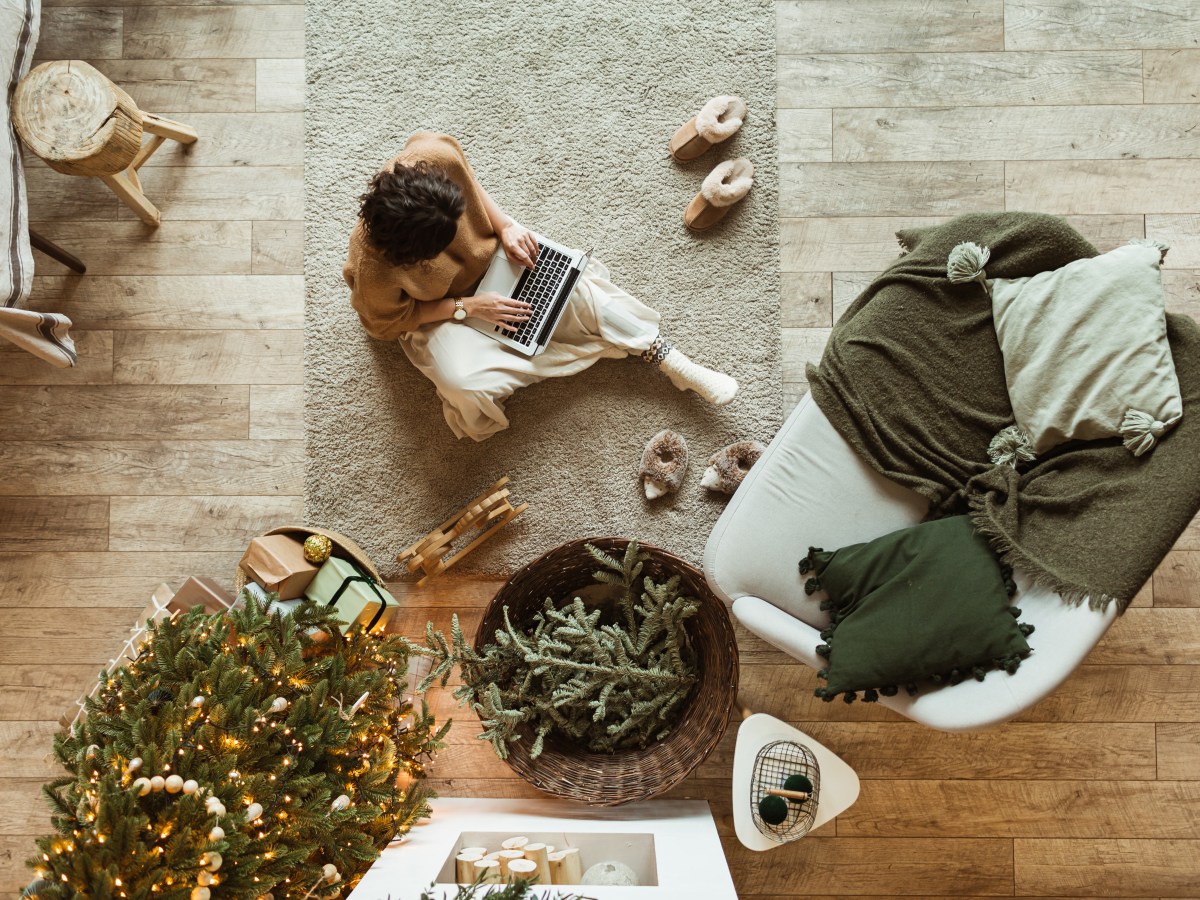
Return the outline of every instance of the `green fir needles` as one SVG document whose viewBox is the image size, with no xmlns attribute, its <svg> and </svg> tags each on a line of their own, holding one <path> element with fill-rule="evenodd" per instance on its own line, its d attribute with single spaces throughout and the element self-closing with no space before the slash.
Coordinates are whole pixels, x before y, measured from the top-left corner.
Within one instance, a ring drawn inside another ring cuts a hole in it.
<svg viewBox="0 0 1200 900">
<path fill-rule="evenodd" d="M 459 667 L 464 682 L 454 695 L 472 706 L 485 727 L 479 738 L 490 741 L 500 759 L 508 758 L 508 745 L 532 733 L 531 758 L 541 755 L 546 738 L 553 734 L 578 743 L 591 751 L 611 753 L 643 747 L 666 736 L 696 680 L 695 660 L 685 629 L 686 620 L 699 610 L 698 599 L 680 594 L 678 575 L 660 583 L 641 575 L 647 556 L 631 541 L 622 561 L 588 544 L 588 550 L 601 567 L 593 575 L 598 585 L 580 592 L 596 602 L 586 603 L 579 595 L 560 607 L 549 597 L 530 623 L 512 623 L 505 607 L 505 625 L 479 654 L 466 641 L 455 616 L 449 641 L 429 624 L 425 646 L 413 650 L 434 657 L 434 668 L 419 689 L 424 690 L 438 679 L 444 686 L 454 665 Z"/>
<path fill-rule="evenodd" d="M 308 603 L 285 615 L 243 592 L 244 608 L 207 616 L 199 607 L 175 619 L 151 625 L 140 656 L 123 668 L 102 673 L 100 690 L 87 701 L 87 717 L 54 741 L 55 754 L 64 771 L 44 788 L 52 808 L 53 833 L 39 839 L 37 855 L 29 861 L 37 876 L 23 896 L 40 900 L 254 900 L 269 897 L 320 900 L 345 895 L 388 842 L 430 812 L 419 776 L 445 734 L 425 708 L 413 708 L 406 681 L 410 651 L 402 638 L 353 632 L 343 639 L 332 609 Z M 317 630 L 327 639 L 318 644 L 311 633 Z"/>
</svg>

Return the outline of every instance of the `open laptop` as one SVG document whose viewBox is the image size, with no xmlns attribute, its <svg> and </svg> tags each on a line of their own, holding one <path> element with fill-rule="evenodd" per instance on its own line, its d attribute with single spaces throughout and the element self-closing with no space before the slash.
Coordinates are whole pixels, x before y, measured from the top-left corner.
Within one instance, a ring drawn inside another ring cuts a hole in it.
<svg viewBox="0 0 1200 900">
<path fill-rule="evenodd" d="M 480 318 L 468 317 L 464 323 L 521 354 L 532 357 L 544 351 L 560 321 L 577 280 L 587 266 L 590 253 L 567 248 L 534 233 L 538 246 L 538 256 L 533 271 L 508 259 L 502 247 L 498 249 L 476 292 L 493 292 L 530 303 L 533 308 L 529 319 L 511 332 Z"/>
</svg>

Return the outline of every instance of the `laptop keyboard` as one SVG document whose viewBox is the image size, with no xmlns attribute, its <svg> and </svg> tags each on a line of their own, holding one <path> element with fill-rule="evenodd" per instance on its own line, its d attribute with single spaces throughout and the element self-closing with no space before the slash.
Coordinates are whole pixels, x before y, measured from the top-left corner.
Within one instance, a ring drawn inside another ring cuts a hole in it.
<svg viewBox="0 0 1200 900">
<path fill-rule="evenodd" d="M 529 320 L 521 324 L 516 332 L 510 332 L 496 325 L 494 331 L 526 346 L 536 343 L 546 319 L 553 309 L 564 279 L 569 269 L 570 258 L 561 252 L 547 247 L 539 242 L 537 258 L 533 272 L 525 271 L 514 293 L 514 299 L 526 301 L 532 306 Z"/>
</svg>

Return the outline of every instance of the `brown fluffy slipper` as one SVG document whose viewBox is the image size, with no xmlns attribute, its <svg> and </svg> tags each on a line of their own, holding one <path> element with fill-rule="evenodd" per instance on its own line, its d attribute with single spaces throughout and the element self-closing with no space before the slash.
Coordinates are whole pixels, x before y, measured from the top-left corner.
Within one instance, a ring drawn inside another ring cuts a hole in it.
<svg viewBox="0 0 1200 900">
<path fill-rule="evenodd" d="M 725 217 L 732 205 L 742 200 L 751 189 L 753 182 L 753 165 L 747 158 L 737 158 L 719 163 L 702 183 L 701 189 L 688 206 L 684 214 L 684 223 L 692 231 L 701 231 L 710 228 Z"/>
<path fill-rule="evenodd" d="M 668 144 L 671 155 L 678 161 L 687 161 L 695 159 L 702 155 L 714 145 L 730 138 L 740 129 L 747 114 L 746 104 L 740 97 L 723 95 L 712 98 L 700 109 L 698 113 L 679 128 Z"/>
</svg>

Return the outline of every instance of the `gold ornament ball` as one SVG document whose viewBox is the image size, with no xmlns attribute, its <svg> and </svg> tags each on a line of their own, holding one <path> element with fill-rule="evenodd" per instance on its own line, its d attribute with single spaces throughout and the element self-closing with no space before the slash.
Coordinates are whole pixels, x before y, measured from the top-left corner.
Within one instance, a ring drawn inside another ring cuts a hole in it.
<svg viewBox="0 0 1200 900">
<path fill-rule="evenodd" d="M 323 564 L 330 557 L 333 547 L 332 542 L 328 537 L 318 534 L 313 534 L 306 538 L 303 545 L 303 553 L 306 560 L 311 563 L 317 565 Z"/>
</svg>

